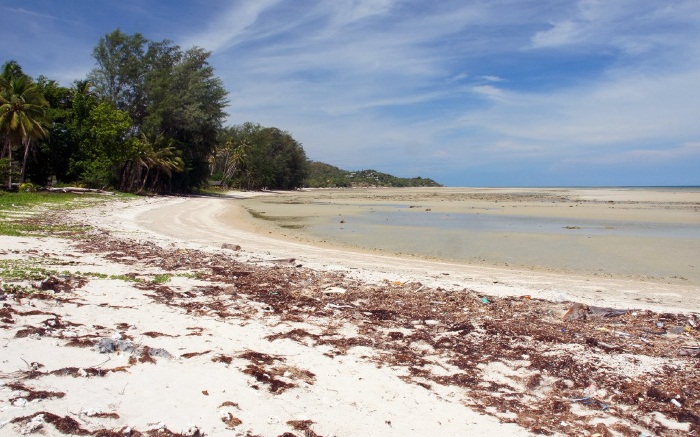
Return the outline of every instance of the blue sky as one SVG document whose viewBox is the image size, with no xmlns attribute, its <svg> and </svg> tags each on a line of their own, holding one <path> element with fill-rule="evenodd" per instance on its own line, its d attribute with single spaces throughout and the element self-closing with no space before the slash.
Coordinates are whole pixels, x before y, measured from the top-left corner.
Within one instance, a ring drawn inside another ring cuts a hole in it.
<svg viewBox="0 0 700 437">
<path fill-rule="evenodd" d="M 94 64 L 90 53 L 100 37 L 116 28 L 157 41 L 168 39 L 186 48 L 196 45 L 212 51 L 211 63 L 229 91 L 228 125 L 251 121 L 286 130 L 302 143 L 309 158 L 352 170 L 372 168 L 401 176 L 425 176 L 451 186 L 669 185 L 700 185 L 700 2 L 696 0 L 439 0 L 99 0 L 0 0 L 3 31 L 0 40 L 0 62 L 14 58 L 32 76 L 44 75 L 65 85 L 86 76 Z"/>
</svg>

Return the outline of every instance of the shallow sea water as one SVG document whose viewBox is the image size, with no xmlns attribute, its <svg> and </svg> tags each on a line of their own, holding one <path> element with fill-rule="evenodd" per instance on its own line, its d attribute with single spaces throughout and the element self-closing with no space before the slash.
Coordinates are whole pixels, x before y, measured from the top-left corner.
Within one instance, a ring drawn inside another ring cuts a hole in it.
<svg viewBox="0 0 700 437">
<path fill-rule="evenodd" d="M 695 264 L 700 264 L 700 226 L 684 224 L 598 220 L 592 219 L 520 216 L 507 216 L 485 213 L 442 213 L 411 210 L 403 205 L 395 205 L 394 209 L 370 210 L 344 219 L 342 224 L 336 219 L 307 225 L 303 231 L 318 239 L 336 242 L 354 247 L 468 263 L 475 263 L 612 275 L 625 275 L 652 279 L 668 278 L 685 280 L 700 285 L 700 274 Z"/>
<path fill-rule="evenodd" d="M 685 201 L 674 196 L 679 190 L 654 196 L 654 200 L 643 200 L 650 190 L 605 190 L 587 189 L 571 193 L 561 190 L 551 190 L 541 194 L 536 190 L 499 191 L 495 190 L 444 190 L 436 200 L 431 191 L 419 192 L 414 198 L 401 191 L 347 192 L 311 193 L 290 197 L 255 200 L 252 209 L 261 214 L 282 233 L 300 238 L 366 250 L 471 264 L 565 272 L 666 281 L 700 287 L 700 213 L 695 214 L 700 203 L 700 189 L 694 187 Z M 576 199 L 584 199 L 584 208 L 576 209 Z M 671 208 L 670 215 L 663 212 L 667 205 Z M 530 196 L 523 201 L 518 195 Z M 519 216 L 516 207 L 523 209 Z"/>
</svg>

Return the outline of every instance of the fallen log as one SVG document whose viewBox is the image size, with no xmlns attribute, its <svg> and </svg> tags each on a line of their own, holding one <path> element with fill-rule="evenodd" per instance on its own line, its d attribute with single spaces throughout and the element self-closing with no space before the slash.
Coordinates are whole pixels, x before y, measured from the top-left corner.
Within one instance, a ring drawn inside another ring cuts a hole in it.
<svg viewBox="0 0 700 437">
<path fill-rule="evenodd" d="M 92 193 L 113 195 L 113 192 L 107 191 L 100 189 L 94 189 L 78 187 L 59 187 L 55 188 L 47 188 L 47 192 L 62 193 Z"/>
</svg>

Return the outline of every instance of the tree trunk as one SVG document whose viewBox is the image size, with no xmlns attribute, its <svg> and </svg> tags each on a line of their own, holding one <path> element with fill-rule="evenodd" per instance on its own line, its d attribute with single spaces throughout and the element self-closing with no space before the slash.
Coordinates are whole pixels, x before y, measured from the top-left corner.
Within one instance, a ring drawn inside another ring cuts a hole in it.
<svg viewBox="0 0 700 437">
<path fill-rule="evenodd" d="M 24 153 L 22 165 L 21 170 L 21 174 L 20 183 L 24 183 L 25 181 L 26 161 L 27 163 L 28 154 L 30 146 L 30 142 L 31 141 L 27 140 L 24 145 Z"/>
<path fill-rule="evenodd" d="M 146 172 L 143 178 L 139 192 L 143 192 L 145 188 L 149 174 L 150 169 L 147 165 L 146 168 Z"/>
<path fill-rule="evenodd" d="M 8 160 L 9 158 L 8 165 L 8 191 L 12 191 L 12 147 L 11 143 L 8 142 Z"/>
</svg>

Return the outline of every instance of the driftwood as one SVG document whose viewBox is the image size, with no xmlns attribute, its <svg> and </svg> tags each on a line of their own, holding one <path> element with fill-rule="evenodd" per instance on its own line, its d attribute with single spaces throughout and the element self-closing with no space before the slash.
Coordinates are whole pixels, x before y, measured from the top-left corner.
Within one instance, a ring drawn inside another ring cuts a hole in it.
<svg viewBox="0 0 700 437">
<path fill-rule="evenodd" d="M 59 187 L 57 188 L 47 188 L 47 192 L 64 193 L 92 193 L 113 195 L 115 193 L 99 189 L 93 189 L 77 187 Z"/>
<path fill-rule="evenodd" d="M 267 262 L 283 264 L 292 264 L 297 260 L 294 258 L 280 258 L 278 259 L 258 260 L 252 260 L 249 262 L 254 263 L 263 263 Z"/>
</svg>

